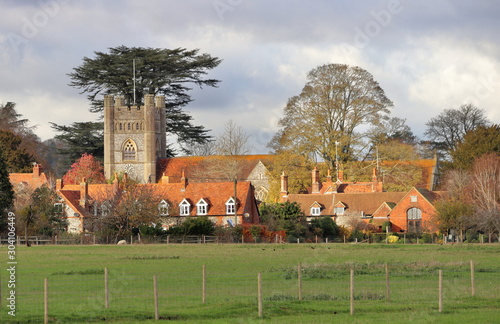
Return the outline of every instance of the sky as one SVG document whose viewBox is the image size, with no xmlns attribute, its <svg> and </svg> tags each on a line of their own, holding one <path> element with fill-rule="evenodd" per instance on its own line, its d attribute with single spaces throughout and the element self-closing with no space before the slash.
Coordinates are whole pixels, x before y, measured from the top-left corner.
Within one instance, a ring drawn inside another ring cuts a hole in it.
<svg viewBox="0 0 500 324">
<path fill-rule="evenodd" d="M 0 104 L 15 102 L 18 112 L 37 126 L 35 132 L 43 141 L 55 135 L 48 122 L 67 126 L 73 122 L 96 121 L 100 115 L 90 113 L 86 95 L 69 86 L 69 73 L 83 62 L 84 57 L 94 58 L 95 51 L 107 52 L 109 48 L 124 45 L 129 47 L 174 48 L 196 49 L 222 59 L 222 64 L 209 72 L 208 77 L 222 80 L 217 88 L 194 88 L 191 93 L 194 101 L 183 109 L 193 116 L 197 125 L 204 125 L 214 137 L 221 134 L 227 121 L 232 120 L 251 136 L 249 141 L 253 154 L 264 154 L 270 152 L 266 146 L 279 128 L 278 123 L 288 99 L 300 93 L 307 80 L 307 73 L 320 65 L 334 63 L 358 66 L 370 72 L 392 102 L 391 117 L 404 118 L 416 136 L 424 140 L 425 123 L 446 109 L 457 109 L 461 104 L 471 103 L 482 109 L 491 122 L 500 124 L 500 2 L 489 0 L 387 0 L 383 1 L 317 0 L 140 0 L 0 0 Z"/>
</svg>

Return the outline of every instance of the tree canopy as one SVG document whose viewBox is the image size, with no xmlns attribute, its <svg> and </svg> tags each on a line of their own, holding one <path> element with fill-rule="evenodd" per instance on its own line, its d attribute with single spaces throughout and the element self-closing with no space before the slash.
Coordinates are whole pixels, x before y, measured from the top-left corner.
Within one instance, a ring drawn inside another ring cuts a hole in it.
<svg viewBox="0 0 500 324">
<path fill-rule="evenodd" d="M 456 148 L 457 144 L 461 142 L 466 133 L 474 130 L 480 126 L 487 126 L 489 123 L 485 115 L 484 111 L 471 104 L 465 104 L 456 109 L 447 109 L 445 110 L 437 116 L 430 119 L 426 124 L 427 128 L 424 134 L 432 141 L 435 148 L 443 151 L 443 153 L 448 154 Z"/>
<path fill-rule="evenodd" d="M 3 154 L 8 172 L 15 173 L 30 172 L 32 168 L 31 163 L 35 161 L 34 155 L 28 153 L 21 145 L 22 141 L 22 137 L 10 131 L 0 130 L 0 149 L 3 149 Z"/>
<path fill-rule="evenodd" d="M 297 154 L 308 155 L 317 155 L 324 159 L 332 168 L 337 155 L 341 161 L 350 160 L 353 156 L 353 146 L 357 139 L 355 132 L 358 126 L 369 123 L 377 123 L 388 113 L 392 103 L 370 73 L 359 67 L 354 67 L 342 64 L 327 64 L 318 67 L 309 72 L 306 84 L 299 95 L 290 98 L 284 110 L 284 117 L 278 122 L 281 127 L 268 146 L 278 153 L 284 150 L 289 150 Z"/>
<path fill-rule="evenodd" d="M 7 169 L 7 165 L 4 158 L 3 152 L 4 150 L 0 144 L 0 230 L 3 230 L 6 224 L 6 219 L 4 216 L 4 211 L 12 206 L 14 198 L 14 193 L 12 185 L 9 179 L 9 173 Z"/>
<path fill-rule="evenodd" d="M 189 93 L 191 85 L 216 87 L 220 81 L 215 79 L 206 78 L 208 71 L 218 66 L 222 60 L 205 53 L 199 54 L 199 49 L 189 50 L 184 48 L 168 49 L 118 46 L 109 49 L 109 53 L 95 52 L 95 58 L 84 57 L 83 64 L 75 68 L 69 75 L 71 79 L 70 86 L 81 89 L 81 93 L 88 93 L 87 97 L 91 102 L 90 112 L 103 112 L 103 102 L 102 95 L 107 94 L 118 94 L 124 96 L 125 100 L 128 105 L 140 104 L 146 94 L 164 95 L 166 99 L 167 115 L 167 132 L 176 136 L 183 150 L 189 151 L 189 145 L 195 143 L 202 143 L 211 138 L 203 126 L 196 126 L 192 124 L 192 117 L 181 109 L 193 100 Z"/>
<path fill-rule="evenodd" d="M 78 184 L 81 182 L 82 178 L 86 178 L 88 183 L 104 183 L 105 181 L 103 166 L 100 161 L 95 159 L 92 155 L 88 154 L 83 154 L 71 167 L 71 168 L 63 177 L 63 182 L 66 184 Z"/>
<path fill-rule="evenodd" d="M 58 133 L 55 137 L 55 139 L 60 141 L 65 145 L 57 150 L 60 154 L 66 157 L 66 162 L 68 168 L 73 161 L 77 160 L 84 154 L 90 154 L 101 161 L 104 160 L 104 137 L 103 122 L 76 122 L 68 126 L 51 123 L 51 127 Z"/>
<path fill-rule="evenodd" d="M 456 145 L 455 149 L 450 153 L 453 161 L 452 165 L 456 168 L 469 169 L 472 165 L 475 158 L 487 153 L 493 153 L 500 154 L 500 125 L 496 124 L 488 127 L 480 126 L 464 135 L 463 140 Z"/>
</svg>

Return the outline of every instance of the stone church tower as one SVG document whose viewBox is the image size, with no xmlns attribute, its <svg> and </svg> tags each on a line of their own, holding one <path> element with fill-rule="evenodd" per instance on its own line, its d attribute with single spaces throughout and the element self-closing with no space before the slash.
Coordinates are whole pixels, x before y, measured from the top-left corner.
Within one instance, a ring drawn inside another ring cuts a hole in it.
<svg viewBox="0 0 500 324">
<path fill-rule="evenodd" d="M 156 183 L 156 161 L 160 158 L 165 158 L 166 152 L 166 124 L 165 97 L 148 94 L 144 99 L 144 106 L 126 106 L 123 97 L 115 97 L 107 94 L 104 98 L 104 166 L 105 176 L 108 180 L 116 173 L 127 173 L 130 178 L 142 183 Z"/>
</svg>

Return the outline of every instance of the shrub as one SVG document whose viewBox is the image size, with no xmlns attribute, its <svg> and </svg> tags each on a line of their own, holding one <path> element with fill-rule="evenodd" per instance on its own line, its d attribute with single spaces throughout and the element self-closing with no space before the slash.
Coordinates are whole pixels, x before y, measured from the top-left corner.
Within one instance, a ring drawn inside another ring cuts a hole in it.
<svg viewBox="0 0 500 324">
<path fill-rule="evenodd" d="M 399 237 L 395 235 L 389 235 L 387 238 L 387 242 L 390 243 L 396 243 L 399 239 Z"/>
</svg>

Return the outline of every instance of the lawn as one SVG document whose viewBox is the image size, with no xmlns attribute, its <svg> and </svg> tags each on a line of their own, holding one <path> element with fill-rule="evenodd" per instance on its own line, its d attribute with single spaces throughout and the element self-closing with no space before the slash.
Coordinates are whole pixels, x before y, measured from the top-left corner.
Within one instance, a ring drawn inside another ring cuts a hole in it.
<svg viewBox="0 0 500 324">
<path fill-rule="evenodd" d="M 88 246 L 47 246 L 17 247 L 16 291 L 16 317 L 9 316 L 5 301 L 9 295 L 7 271 L 1 271 L 2 305 L 0 319 L 1 323 L 43 323 L 44 309 L 44 278 L 47 278 L 49 321 L 55 323 L 79 323 L 98 322 L 125 323 L 155 323 L 153 275 L 157 278 L 159 316 L 161 321 L 203 323 L 374 323 L 378 322 L 405 323 L 454 323 L 458 321 L 473 323 L 500 323 L 500 244 L 471 245 L 299 244 L 172 244 L 167 245 Z M 263 317 L 259 319 L 257 303 L 257 277 L 259 272 L 262 278 Z M 443 272 L 443 311 L 438 311 L 438 270 Z M 354 269 L 354 315 L 350 314 L 350 270 Z M 474 263 L 475 296 L 471 296 L 470 260 Z M 108 302 L 109 308 L 105 308 L 105 267 L 108 272 Z M 302 292 L 299 301 L 298 268 L 299 262 L 301 266 Z M 206 275 L 205 304 L 202 299 L 203 267 Z M 7 270 L 7 248 L 2 245 L 3 264 Z M 389 270 L 389 299 L 387 295 L 386 275 L 386 263 Z"/>
</svg>

